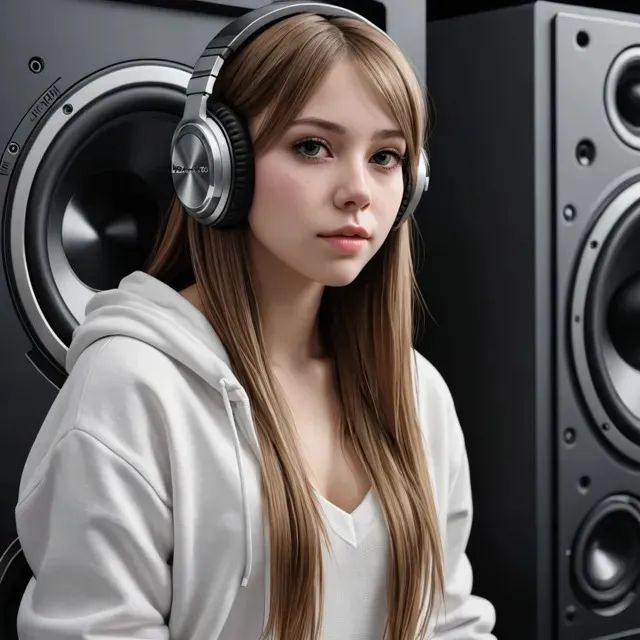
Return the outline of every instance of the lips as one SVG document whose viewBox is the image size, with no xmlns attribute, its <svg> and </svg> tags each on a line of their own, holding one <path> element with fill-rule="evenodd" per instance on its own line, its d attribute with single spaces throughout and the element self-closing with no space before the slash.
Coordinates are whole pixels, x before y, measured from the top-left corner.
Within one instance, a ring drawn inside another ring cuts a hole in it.
<svg viewBox="0 0 640 640">
<path fill-rule="evenodd" d="M 319 237 L 328 238 L 340 238 L 361 239 L 367 239 L 367 237 L 362 235 L 356 234 L 325 234 L 327 235 L 322 235 Z"/>
<path fill-rule="evenodd" d="M 366 230 L 362 229 L 363 230 L 337 230 L 329 233 L 323 234 L 318 234 L 322 237 L 357 238 L 364 239 L 369 239 L 370 237 Z"/>
<path fill-rule="evenodd" d="M 323 236 L 327 243 L 335 249 L 343 253 L 352 254 L 358 253 L 367 243 L 368 239 L 355 235 L 350 236 L 342 235 L 335 235 L 331 236 Z"/>
<path fill-rule="evenodd" d="M 364 227 L 358 224 L 352 222 L 342 226 L 320 235 L 322 237 L 345 237 L 369 239 L 370 235 Z"/>
</svg>

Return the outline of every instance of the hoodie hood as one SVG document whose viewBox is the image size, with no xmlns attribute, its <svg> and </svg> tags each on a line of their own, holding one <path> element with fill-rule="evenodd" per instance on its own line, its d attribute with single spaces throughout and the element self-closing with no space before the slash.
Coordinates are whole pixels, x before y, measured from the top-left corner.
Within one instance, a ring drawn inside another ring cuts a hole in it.
<svg viewBox="0 0 640 640">
<path fill-rule="evenodd" d="M 126 336 L 142 340 L 184 365 L 221 393 L 223 380 L 231 400 L 247 400 L 246 393 L 232 371 L 228 354 L 218 336 L 204 315 L 176 291 L 161 281 L 141 271 L 135 271 L 121 280 L 118 288 L 98 292 L 90 300 L 85 309 L 86 319 L 75 329 L 66 358 L 66 370 L 70 374 L 82 352 L 95 341 L 111 336 Z"/>
<path fill-rule="evenodd" d="M 156 348 L 194 372 L 221 395 L 233 434 L 242 492 L 246 542 L 246 567 L 241 585 L 246 586 L 251 573 L 252 557 L 251 532 L 245 486 L 245 473 L 240 455 L 239 430 L 242 430 L 256 456 L 260 457 L 259 446 L 250 412 L 248 396 L 232 371 L 228 354 L 217 334 L 204 315 L 176 291 L 161 281 L 141 271 L 135 271 L 122 279 L 117 288 L 96 293 L 87 304 L 85 320 L 74 331 L 66 359 L 66 369 L 69 374 L 85 349 L 98 340 L 113 336 L 126 336 L 140 340 Z M 240 421 L 236 415 L 236 410 L 240 415 Z"/>
</svg>

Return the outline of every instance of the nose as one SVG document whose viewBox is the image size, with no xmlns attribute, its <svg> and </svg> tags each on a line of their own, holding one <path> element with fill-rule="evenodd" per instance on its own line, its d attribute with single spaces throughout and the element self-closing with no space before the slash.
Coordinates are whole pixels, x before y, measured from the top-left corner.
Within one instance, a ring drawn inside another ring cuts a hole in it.
<svg viewBox="0 0 640 640">
<path fill-rule="evenodd" d="M 369 184 L 366 167 L 362 167 L 362 160 L 354 160 L 349 162 L 341 163 L 341 166 L 336 167 L 337 171 L 337 186 L 334 197 L 334 203 L 337 208 L 356 211 L 364 209 L 370 205 L 371 201 L 371 188 Z"/>
</svg>

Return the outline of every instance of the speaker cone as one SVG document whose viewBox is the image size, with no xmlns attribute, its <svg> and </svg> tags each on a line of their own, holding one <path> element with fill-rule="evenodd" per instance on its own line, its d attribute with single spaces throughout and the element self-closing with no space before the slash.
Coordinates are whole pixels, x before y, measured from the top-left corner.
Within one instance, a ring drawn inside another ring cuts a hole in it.
<svg viewBox="0 0 640 640">
<path fill-rule="evenodd" d="M 625 608 L 635 596 L 635 590 L 640 578 L 640 505 L 636 499 L 625 495 L 609 497 L 599 504 L 589 515 L 577 534 L 572 552 L 574 588 L 578 596 L 593 610 L 604 613 L 614 608 Z"/>
</svg>

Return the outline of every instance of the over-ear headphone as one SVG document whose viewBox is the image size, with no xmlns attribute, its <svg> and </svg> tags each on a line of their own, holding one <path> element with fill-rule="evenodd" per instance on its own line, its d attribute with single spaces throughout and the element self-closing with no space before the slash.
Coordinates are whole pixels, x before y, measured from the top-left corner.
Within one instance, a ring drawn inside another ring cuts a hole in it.
<svg viewBox="0 0 640 640">
<path fill-rule="evenodd" d="M 310 13 L 328 17 L 349 17 L 365 22 L 381 33 L 386 33 L 357 13 L 324 3 L 291 1 L 274 3 L 247 13 L 226 25 L 211 41 L 196 63 L 186 91 L 187 97 L 183 116 L 173 136 L 171 149 L 172 175 L 176 194 L 187 213 L 204 225 L 219 227 L 234 227 L 246 219 L 253 199 L 254 175 L 254 162 L 252 144 L 245 122 L 230 107 L 222 102 L 210 99 L 216 79 L 226 60 L 254 37 L 276 22 L 296 14 Z M 394 228 L 398 227 L 414 213 L 429 183 L 429 164 L 426 151 L 422 148 L 416 180 L 411 180 L 406 172 L 403 197 Z"/>
</svg>

